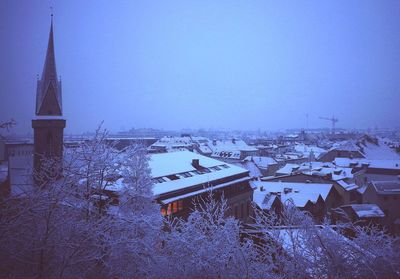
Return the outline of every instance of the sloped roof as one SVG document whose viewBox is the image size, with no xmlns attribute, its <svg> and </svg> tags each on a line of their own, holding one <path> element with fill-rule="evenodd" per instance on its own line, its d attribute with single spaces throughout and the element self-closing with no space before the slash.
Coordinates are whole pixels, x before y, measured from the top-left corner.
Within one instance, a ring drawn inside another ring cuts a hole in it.
<svg viewBox="0 0 400 279">
<path fill-rule="evenodd" d="M 255 189 L 254 192 L 254 196 L 258 195 L 262 196 L 273 193 L 280 195 L 282 203 L 284 203 L 291 200 L 296 207 L 303 207 L 309 202 L 316 203 L 320 195 L 323 200 L 327 200 L 326 199 L 333 186 L 332 184 L 306 183 L 280 182 L 253 181 L 252 181 L 251 184 Z M 260 191 L 262 186 L 266 190 Z M 258 197 L 257 200 L 261 200 L 261 197 Z"/>
<path fill-rule="evenodd" d="M 378 205 L 374 204 L 352 204 L 348 206 L 350 206 L 358 217 L 361 218 L 380 217 L 385 217 L 385 216 L 384 212 L 380 209 Z"/>
<path fill-rule="evenodd" d="M 375 188 L 378 193 L 383 194 L 400 194 L 400 182 L 396 181 L 373 181 L 372 184 Z"/>
</svg>

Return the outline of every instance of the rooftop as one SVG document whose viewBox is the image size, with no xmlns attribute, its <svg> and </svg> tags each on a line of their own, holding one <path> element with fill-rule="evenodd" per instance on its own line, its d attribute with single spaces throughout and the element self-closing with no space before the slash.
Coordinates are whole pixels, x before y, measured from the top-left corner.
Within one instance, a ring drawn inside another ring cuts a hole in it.
<svg viewBox="0 0 400 279">
<path fill-rule="evenodd" d="M 288 201 L 292 201 L 295 206 L 300 207 L 304 207 L 308 201 L 315 203 L 318 199 L 320 195 L 323 200 L 326 199 L 333 186 L 334 185 L 328 184 L 306 183 L 280 182 L 251 181 L 251 185 L 255 188 L 253 198 L 257 205 L 262 208 L 265 207 L 265 200 L 266 196 L 272 194 L 276 195 L 280 195 L 282 203 L 284 203 Z"/>
<path fill-rule="evenodd" d="M 378 193 L 383 194 L 400 194 L 400 182 L 396 181 L 373 181 L 372 184 L 375 188 Z"/>
<path fill-rule="evenodd" d="M 355 213 L 359 218 L 363 218 L 380 217 L 385 217 L 385 215 L 378 205 L 374 204 L 352 204 L 348 206 L 351 207 Z"/>
</svg>

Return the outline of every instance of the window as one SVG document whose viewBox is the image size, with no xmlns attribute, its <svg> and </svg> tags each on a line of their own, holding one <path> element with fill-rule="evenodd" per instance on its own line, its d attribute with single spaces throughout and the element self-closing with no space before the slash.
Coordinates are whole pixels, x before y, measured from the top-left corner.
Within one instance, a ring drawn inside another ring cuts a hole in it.
<svg viewBox="0 0 400 279">
<path fill-rule="evenodd" d="M 181 173 L 181 177 L 182 176 L 185 178 L 192 177 L 192 174 L 189 172 L 188 172 Z"/>
<path fill-rule="evenodd" d="M 170 215 L 174 213 L 179 213 L 177 212 L 183 211 L 184 207 L 183 206 L 183 200 L 178 200 L 180 201 L 175 201 L 169 204 L 165 207 L 162 207 L 161 212 L 162 216 L 165 216 Z"/>
<path fill-rule="evenodd" d="M 167 178 L 171 180 L 177 180 L 180 178 L 176 175 L 168 175 Z"/>
<path fill-rule="evenodd" d="M 241 203 L 241 214 L 240 218 L 244 218 L 245 217 L 244 212 L 244 205 L 245 204 Z"/>
<path fill-rule="evenodd" d="M 234 217 L 237 218 L 238 218 L 238 207 L 239 206 L 235 205 L 234 210 Z"/>
</svg>

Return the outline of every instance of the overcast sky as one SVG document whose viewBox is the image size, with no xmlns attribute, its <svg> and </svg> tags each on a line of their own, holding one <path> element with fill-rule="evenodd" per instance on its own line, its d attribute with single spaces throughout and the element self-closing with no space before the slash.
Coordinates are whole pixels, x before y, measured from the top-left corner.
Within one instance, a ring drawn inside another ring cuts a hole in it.
<svg viewBox="0 0 400 279">
<path fill-rule="evenodd" d="M 149 1 L 86 1 L 0 0 L 0 119 L 14 118 L 19 124 L 15 131 L 23 133 L 31 131 L 30 121 L 34 114 L 37 74 L 42 72 L 50 27 L 50 6 L 54 6 L 54 29 L 57 70 L 62 77 L 64 115 L 67 120 L 67 133 L 91 131 L 104 119 L 106 127 L 114 131 L 136 127 L 148 127 L 170 129 L 193 128 L 254 129 L 271 130 L 306 126 L 306 114 L 309 114 L 309 127 L 330 127 L 330 122 L 318 119 L 319 116 L 338 116 L 338 126 L 346 128 L 399 127 L 400 101 L 400 1 L 264 1 L 215 0 Z"/>
</svg>

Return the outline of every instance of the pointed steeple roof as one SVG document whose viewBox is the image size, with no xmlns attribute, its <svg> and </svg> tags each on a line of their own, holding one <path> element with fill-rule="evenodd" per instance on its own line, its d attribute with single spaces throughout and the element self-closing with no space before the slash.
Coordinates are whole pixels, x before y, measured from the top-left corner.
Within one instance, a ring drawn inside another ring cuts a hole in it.
<svg viewBox="0 0 400 279">
<path fill-rule="evenodd" d="M 58 79 L 57 75 L 55 57 L 54 45 L 53 32 L 53 14 L 51 17 L 51 23 L 47 51 L 43 70 L 41 78 L 38 82 L 37 86 L 36 107 L 36 115 L 62 115 L 61 83 Z"/>
</svg>

